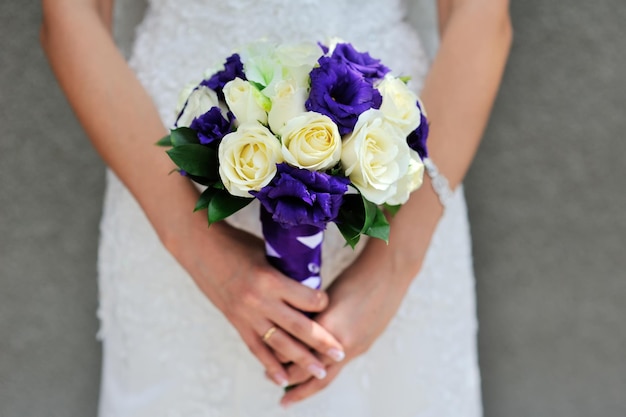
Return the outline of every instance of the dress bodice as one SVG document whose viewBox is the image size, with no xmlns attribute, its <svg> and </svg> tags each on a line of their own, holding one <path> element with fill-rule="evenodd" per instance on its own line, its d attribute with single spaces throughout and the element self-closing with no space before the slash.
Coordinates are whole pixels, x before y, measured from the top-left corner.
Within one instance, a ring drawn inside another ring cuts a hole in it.
<svg viewBox="0 0 626 417">
<path fill-rule="evenodd" d="M 336 35 L 340 32 L 346 32 L 346 28 L 354 35 L 377 37 L 404 19 L 405 11 L 403 0 L 266 0 L 262 1 L 248 0 L 230 0 L 226 1 L 208 0 L 187 0 L 183 2 L 176 0 L 149 0 L 151 11 L 161 18 L 165 14 L 170 21 L 184 22 L 186 27 L 193 26 L 195 21 L 219 43 L 228 45 L 234 40 L 238 44 L 249 42 L 252 35 L 260 35 L 285 40 L 297 40 L 311 35 L 316 39 L 324 35 Z"/>
<path fill-rule="evenodd" d="M 231 0 L 227 1 L 205 0 L 150 0 L 150 6 L 143 21 L 138 28 L 131 63 L 144 83 L 159 83 L 158 94 L 153 95 L 166 123 L 172 122 L 176 96 L 185 84 L 193 80 L 198 80 L 206 69 L 220 66 L 225 58 L 239 47 L 261 38 L 284 42 L 311 41 L 324 41 L 332 37 L 338 37 L 352 43 L 359 49 L 368 51 L 373 56 L 379 58 L 398 75 L 412 75 L 415 89 L 419 89 L 427 66 L 427 61 L 417 34 L 405 20 L 406 15 L 403 0 L 265 0 L 261 2 L 254 0 Z"/>
</svg>

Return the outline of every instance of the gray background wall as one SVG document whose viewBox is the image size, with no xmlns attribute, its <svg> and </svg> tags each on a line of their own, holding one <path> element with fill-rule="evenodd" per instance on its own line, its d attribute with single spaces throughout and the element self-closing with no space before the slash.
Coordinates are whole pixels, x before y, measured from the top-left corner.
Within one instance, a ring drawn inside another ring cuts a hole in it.
<svg viewBox="0 0 626 417">
<path fill-rule="evenodd" d="M 626 325 L 626 279 L 626 196 L 624 155 L 626 151 L 626 39 L 623 35 L 626 8 L 621 0 L 556 2 L 545 0 L 512 1 L 515 41 L 507 73 L 483 145 L 466 182 L 473 236 L 481 328 L 479 340 L 486 417 L 567 416 L 626 416 Z M 81 132 L 52 77 L 36 41 L 40 14 L 38 1 L 0 1 L 0 179 L 0 416 L 94 416 L 96 412 L 100 348 L 95 338 L 97 295 L 95 266 L 99 215 L 103 188 L 103 166 Z"/>
</svg>

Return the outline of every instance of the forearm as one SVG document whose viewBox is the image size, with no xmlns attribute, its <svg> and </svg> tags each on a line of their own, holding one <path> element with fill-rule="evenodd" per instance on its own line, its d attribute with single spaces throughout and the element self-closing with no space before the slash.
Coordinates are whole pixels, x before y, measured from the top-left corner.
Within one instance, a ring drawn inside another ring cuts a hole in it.
<svg viewBox="0 0 626 417">
<path fill-rule="evenodd" d="M 163 151 L 153 144 L 167 133 L 151 100 L 115 46 L 110 31 L 111 2 L 98 2 L 87 0 L 44 0 L 44 21 L 41 33 L 41 42 L 56 76 L 79 120 L 93 144 L 106 163 L 126 185 L 142 207 L 162 240 L 168 242 L 173 234 L 169 225 L 182 225 L 197 221 L 197 216 L 190 215 L 198 193 L 188 180 L 177 175 L 166 175 L 174 166 Z M 176 233 L 181 233 L 184 228 L 180 226 Z"/>
<path fill-rule="evenodd" d="M 491 5 L 485 5 L 485 0 L 467 0 L 458 2 L 451 12 L 442 35 L 441 46 L 426 80 L 421 96 L 427 109 L 431 135 L 428 142 L 430 155 L 450 181 L 452 188 L 460 183 L 467 172 L 481 139 L 498 90 L 508 55 L 512 38 L 512 30 L 508 13 L 501 0 L 486 0 Z"/>
<path fill-rule="evenodd" d="M 502 4 L 491 7 L 481 0 L 458 1 L 449 10 L 439 50 L 425 83 L 421 96 L 428 113 L 430 125 L 430 136 L 428 140 L 429 154 L 454 188 L 460 183 L 468 170 L 484 131 L 502 76 L 511 43 L 512 33 L 508 13 Z M 371 260 L 387 255 L 393 276 L 400 281 L 397 287 L 406 288 L 419 269 L 435 229 L 443 210 L 430 184 L 430 179 L 426 177 L 422 187 L 412 194 L 411 198 L 392 220 L 389 246 L 378 240 L 371 240 L 363 255 Z"/>
</svg>

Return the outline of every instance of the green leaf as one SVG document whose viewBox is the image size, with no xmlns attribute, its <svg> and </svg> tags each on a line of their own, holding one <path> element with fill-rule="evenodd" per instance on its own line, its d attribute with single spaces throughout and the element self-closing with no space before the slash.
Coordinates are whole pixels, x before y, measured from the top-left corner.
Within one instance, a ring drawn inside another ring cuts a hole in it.
<svg viewBox="0 0 626 417">
<path fill-rule="evenodd" d="M 369 236 L 380 239 L 388 243 L 389 239 L 390 226 L 383 212 L 380 208 L 376 206 L 376 213 L 374 218 L 372 222 L 367 229 L 363 233 Z"/>
<path fill-rule="evenodd" d="M 197 183 L 208 187 L 213 187 L 214 185 L 217 181 L 216 179 L 205 178 L 205 177 L 194 176 L 187 173 L 187 177 Z"/>
<path fill-rule="evenodd" d="M 171 140 L 171 135 L 169 134 L 156 142 L 156 145 L 159 146 L 168 147 L 173 146 Z"/>
<path fill-rule="evenodd" d="M 406 84 L 411 80 L 411 76 L 401 76 L 397 78 L 399 79 Z"/>
<path fill-rule="evenodd" d="M 195 144 L 187 144 L 185 145 L 180 145 L 166 151 L 174 163 L 181 169 L 193 176 L 202 177 L 210 179 L 218 179 L 218 160 L 216 151 L 203 145 Z"/>
<path fill-rule="evenodd" d="M 345 239 L 347 244 L 354 248 L 360 238 L 365 222 L 365 211 L 363 198 L 358 194 L 346 194 L 344 196 L 343 203 L 340 209 L 339 214 L 335 222 L 342 235 Z"/>
<path fill-rule="evenodd" d="M 251 85 L 259 91 L 262 91 L 266 86 L 255 81 L 249 80 L 248 81 L 250 84 Z"/>
<path fill-rule="evenodd" d="M 360 194 L 346 194 L 336 222 L 338 228 L 345 240 L 353 249 L 358 242 L 361 234 L 381 239 L 388 243 L 389 235 L 389 224 L 382 210 L 376 204 L 369 201 Z"/>
<path fill-rule="evenodd" d="M 194 211 L 195 212 L 200 210 L 207 209 L 210 203 L 210 202 L 218 191 L 214 189 L 209 187 L 201 194 L 195 206 Z"/>
<path fill-rule="evenodd" d="M 353 250 L 360 239 L 360 229 L 354 227 L 350 223 L 346 222 L 336 222 L 336 225 L 342 235 L 346 241 L 346 244 L 350 246 Z"/>
<path fill-rule="evenodd" d="M 170 138 L 171 136 L 171 142 L 172 146 L 178 146 L 192 144 L 198 144 L 200 143 L 198 139 L 197 135 L 195 131 L 189 128 L 185 127 L 181 127 L 171 131 Z"/>
<path fill-rule="evenodd" d="M 377 213 L 379 209 L 377 205 L 371 202 L 361 195 L 362 200 L 364 205 L 365 219 L 360 233 L 365 233 L 372 225 L 377 217 Z"/>
<path fill-rule="evenodd" d="M 328 173 L 329 175 L 334 176 L 344 176 L 343 168 L 340 161 L 334 167 L 332 167 Z"/>
<path fill-rule="evenodd" d="M 253 198 L 246 198 L 234 196 L 225 190 L 214 190 L 215 194 L 210 201 L 208 207 L 208 215 L 209 225 L 222 220 L 228 217 L 246 206 L 252 202 Z"/>
<path fill-rule="evenodd" d="M 384 205 L 383 205 L 385 209 L 392 217 L 396 215 L 399 210 L 402 206 L 403 205 L 390 205 L 385 203 Z"/>
</svg>

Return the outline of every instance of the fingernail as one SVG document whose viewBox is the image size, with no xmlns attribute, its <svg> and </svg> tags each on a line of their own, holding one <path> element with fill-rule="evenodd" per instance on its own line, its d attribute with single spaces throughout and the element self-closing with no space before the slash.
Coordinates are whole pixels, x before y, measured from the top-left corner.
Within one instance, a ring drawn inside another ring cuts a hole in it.
<svg viewBox="0 0 626 417">
<path fill-rule="evenodd" d="M 281 374 L 274 374 L 274 380 L 280 387 L 285 388 L 289 385 L 287 378 L 285 377 Z"/>
<path fill-rule="evenodd" d="M 282 408 L 287 409 L 291 407 L 292 404 L 293 403 L 287 400 L 282 400 L 280 404 Z"/>
<path fill-rule="evenodd" d="M 326 376 L 326 370 L 318 365 L 316 364 L 310 364 L 307 369 L 310 373 L 318 379 L 324 379 Z"/>
<path fill-rule="evenodd" d="M 337 362 L 341 362 L 345 357 L 345 353 L 342 351 L 336 348 L 332 348 L 328 350 L 327 355 Z"/>
</svg>

